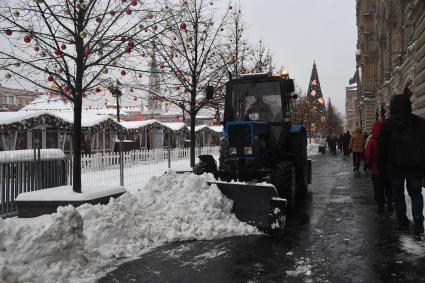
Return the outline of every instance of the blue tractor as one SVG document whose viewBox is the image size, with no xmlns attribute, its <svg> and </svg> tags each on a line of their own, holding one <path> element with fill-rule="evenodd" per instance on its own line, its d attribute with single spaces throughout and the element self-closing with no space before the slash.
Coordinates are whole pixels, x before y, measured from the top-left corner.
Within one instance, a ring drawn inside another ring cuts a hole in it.
<svg viewBox="0 0 425 283">
<path fill-rule="evenodd" d="M 266 232 L 275 234 L 283 231 L 287 212 L 292 209 L 295 203 L 295 197 L 303 195 L 307 192 L 308 185 L 311 181 L 311 163 L 307 158 L 307 144 L 306 131 L 302 124 L 292 123 L 292 101 L 297 98 L 294 94 L 294 82 L 285 74 L 281 76 L 274 76 L 270 74 L 244 75 L 229 81 L 226 86 L 225 108 L 223 125 L 224 129 L 224 137 L 221 145 L 218 169 L 213 157 L 209 155 L 199 155 L 200 162 L 194 166 L 194 173 L 200 174 L 206 172 L 213 173 L 219 181 L 214 183 L 226 196 L 234 201 L 233 211 L 240 220 L 251 224 Z"/>
</svg>

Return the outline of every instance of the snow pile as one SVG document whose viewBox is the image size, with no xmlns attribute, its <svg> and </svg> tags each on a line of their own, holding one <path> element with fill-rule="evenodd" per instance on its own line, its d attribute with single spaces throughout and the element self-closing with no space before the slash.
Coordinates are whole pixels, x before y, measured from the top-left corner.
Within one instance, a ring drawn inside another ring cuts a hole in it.
<svg viewBox="0 0 425 283">
<path fill-rule="evenodd" d="M 309 156 L 318 155 L 319 153 L 319 148 L 320 144 L 308 144 L 307 147 L 307 155 Z"/>
<path fill-rule="evenodd" d="M 286 274 L 291 277 L 304 277 L 304 281 L 306 282 L 310 282 L 310 279 L 312 266 L 309 258 L 307 258 L 301 257 L 300 260 L 296 261 L 294 268 L 294 270 L 290 270 L 286 271 Z"/>
<path fill-rule="evenodd" d="M 223 196 L 216 185 L 208 186 L 205 180 L 211 180 L 211 175 L 177 174 L 169 171 L 169 174 L 152 178 L 145 187 L 131 194 L 127 193 L 117 199 L 112 199 L 107 206 L 86 204 L 77 208 L 70 206 L 60 208 L 56 214 L 30 219 L 13 219 L 0 220 L 0 282 L 92 282 L 101 275 L 102 270 L 118 263 L 119 259 L 139 256 L 153 248 L 168 242 L 191 240 L 203 240 L 255 234 L 259 233 L 256 228 L 240 221 L 231 213 L 232 201 Z"/>
</svg>

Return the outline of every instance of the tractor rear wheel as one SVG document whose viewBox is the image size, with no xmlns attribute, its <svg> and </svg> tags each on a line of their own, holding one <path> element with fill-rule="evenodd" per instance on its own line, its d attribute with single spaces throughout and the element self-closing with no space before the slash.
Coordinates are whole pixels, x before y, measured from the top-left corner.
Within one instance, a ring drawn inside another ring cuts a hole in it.
<svg viewBox="0 0 425 283">
<path fill-rule="evenodd" d="M 278 163 L 277 167 L 273 175 L 273 183 L 277 189 L 279 197 L 283 198 L 287 200 L 287 210 L 291 210 L 295 203 L 296 189 L 296 180 L 295 167 L 292 161 L 285 160 Z"/>
<path fill-rule="evenodd" d="M 304 131 L 295 133 L 291 133 L 290 140 L 290 150 L 293 155 L 294 153 L 295 159 L 296 174 L 297 192 L 302 195 L 307 193 L 308 187 L 308 179 L 307 156 L 307 143 L 305 133 Z"/>
</svg>

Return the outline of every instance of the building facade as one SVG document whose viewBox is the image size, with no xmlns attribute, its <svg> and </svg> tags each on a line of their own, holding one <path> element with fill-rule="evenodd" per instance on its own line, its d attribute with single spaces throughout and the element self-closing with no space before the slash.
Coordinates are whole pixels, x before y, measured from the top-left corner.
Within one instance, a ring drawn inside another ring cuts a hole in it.
<svg viewBox="0 0 425 283">
<path fill-rule="evenodd" d="M 41 93 L 34 92 L 18 89 L 9 88 L 0 86 L 0 111 L 16 111 L 29 104 L 30 104 L 33 99 Z"/>
<path fill-rule="evenodd" d="M 357 86 L 347 86 L 346 89 L 346 100 L 345 111 L 346 121 L 345 130 L 348 131 L 353 132 L 355 128 L 359 127 L 360 126 L 359 122 L 357 118 Z"/>
<path fill-rule="evenodd" d="M 425 97 L 421 97 L 425 92 L 425 72 L 423 71 L 425 64 L 424 56 L 425 52 L 424 34 L 425 26 L 424 18 L 425 12 L 423 0 L 357 0 L 356 14 L 357 18 L 358 35 L 356 61 L 359 72 L 359 79 L 357 83 L 357 113 L 360 124 L 366 131 L 370 132 L 373 123 L 379 116 L 386 117 L 389 111 L 389 103 L 392 96 L 400 94 L 411 95 L 414 112 L 425 117 Z"/>
</svg>

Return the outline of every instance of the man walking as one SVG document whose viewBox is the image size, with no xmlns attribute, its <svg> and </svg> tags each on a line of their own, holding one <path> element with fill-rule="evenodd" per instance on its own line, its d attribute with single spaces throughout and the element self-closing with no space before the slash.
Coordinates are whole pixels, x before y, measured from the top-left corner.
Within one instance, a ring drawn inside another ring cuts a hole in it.
<svg viewBox="0 0 425 283">
<path fill-rule="evenodd" d="M 354 132 L 352 137 L 350 141 L 349 148 L 353 153 L 353 163 L 354 169 L 352 170 L 359 174 L 360 160 L 363 154 L 365 143 L 361 128 L 357 128 Z"/>
<path fill-rule="evenodd" d="M 410 97 L 406 95 L 397 95 L 392 98 L 390 105 L 390 117 L 382 125 L 378 140 L 377 149 L 378 154 L 377 158 L 379 171 L 386 175 L 389 178 L 393 194 L 396 213 L 400 230 L 407 230 L 409 227 L 409 222 L 406 216 L 406 206 L 404 192 L 404 186 L 405 180 L 408 193 L 411 198 L 412 206 L 412 213 L 415 226 L 414 231 L 416 235 L 424 233 L 423 220 L 424 222 L 423 209 L 422 184 L 421 180 L 425 175 L 425 120 L 411 113 L 412 109 L 411 106 Z"/>
</svg>

